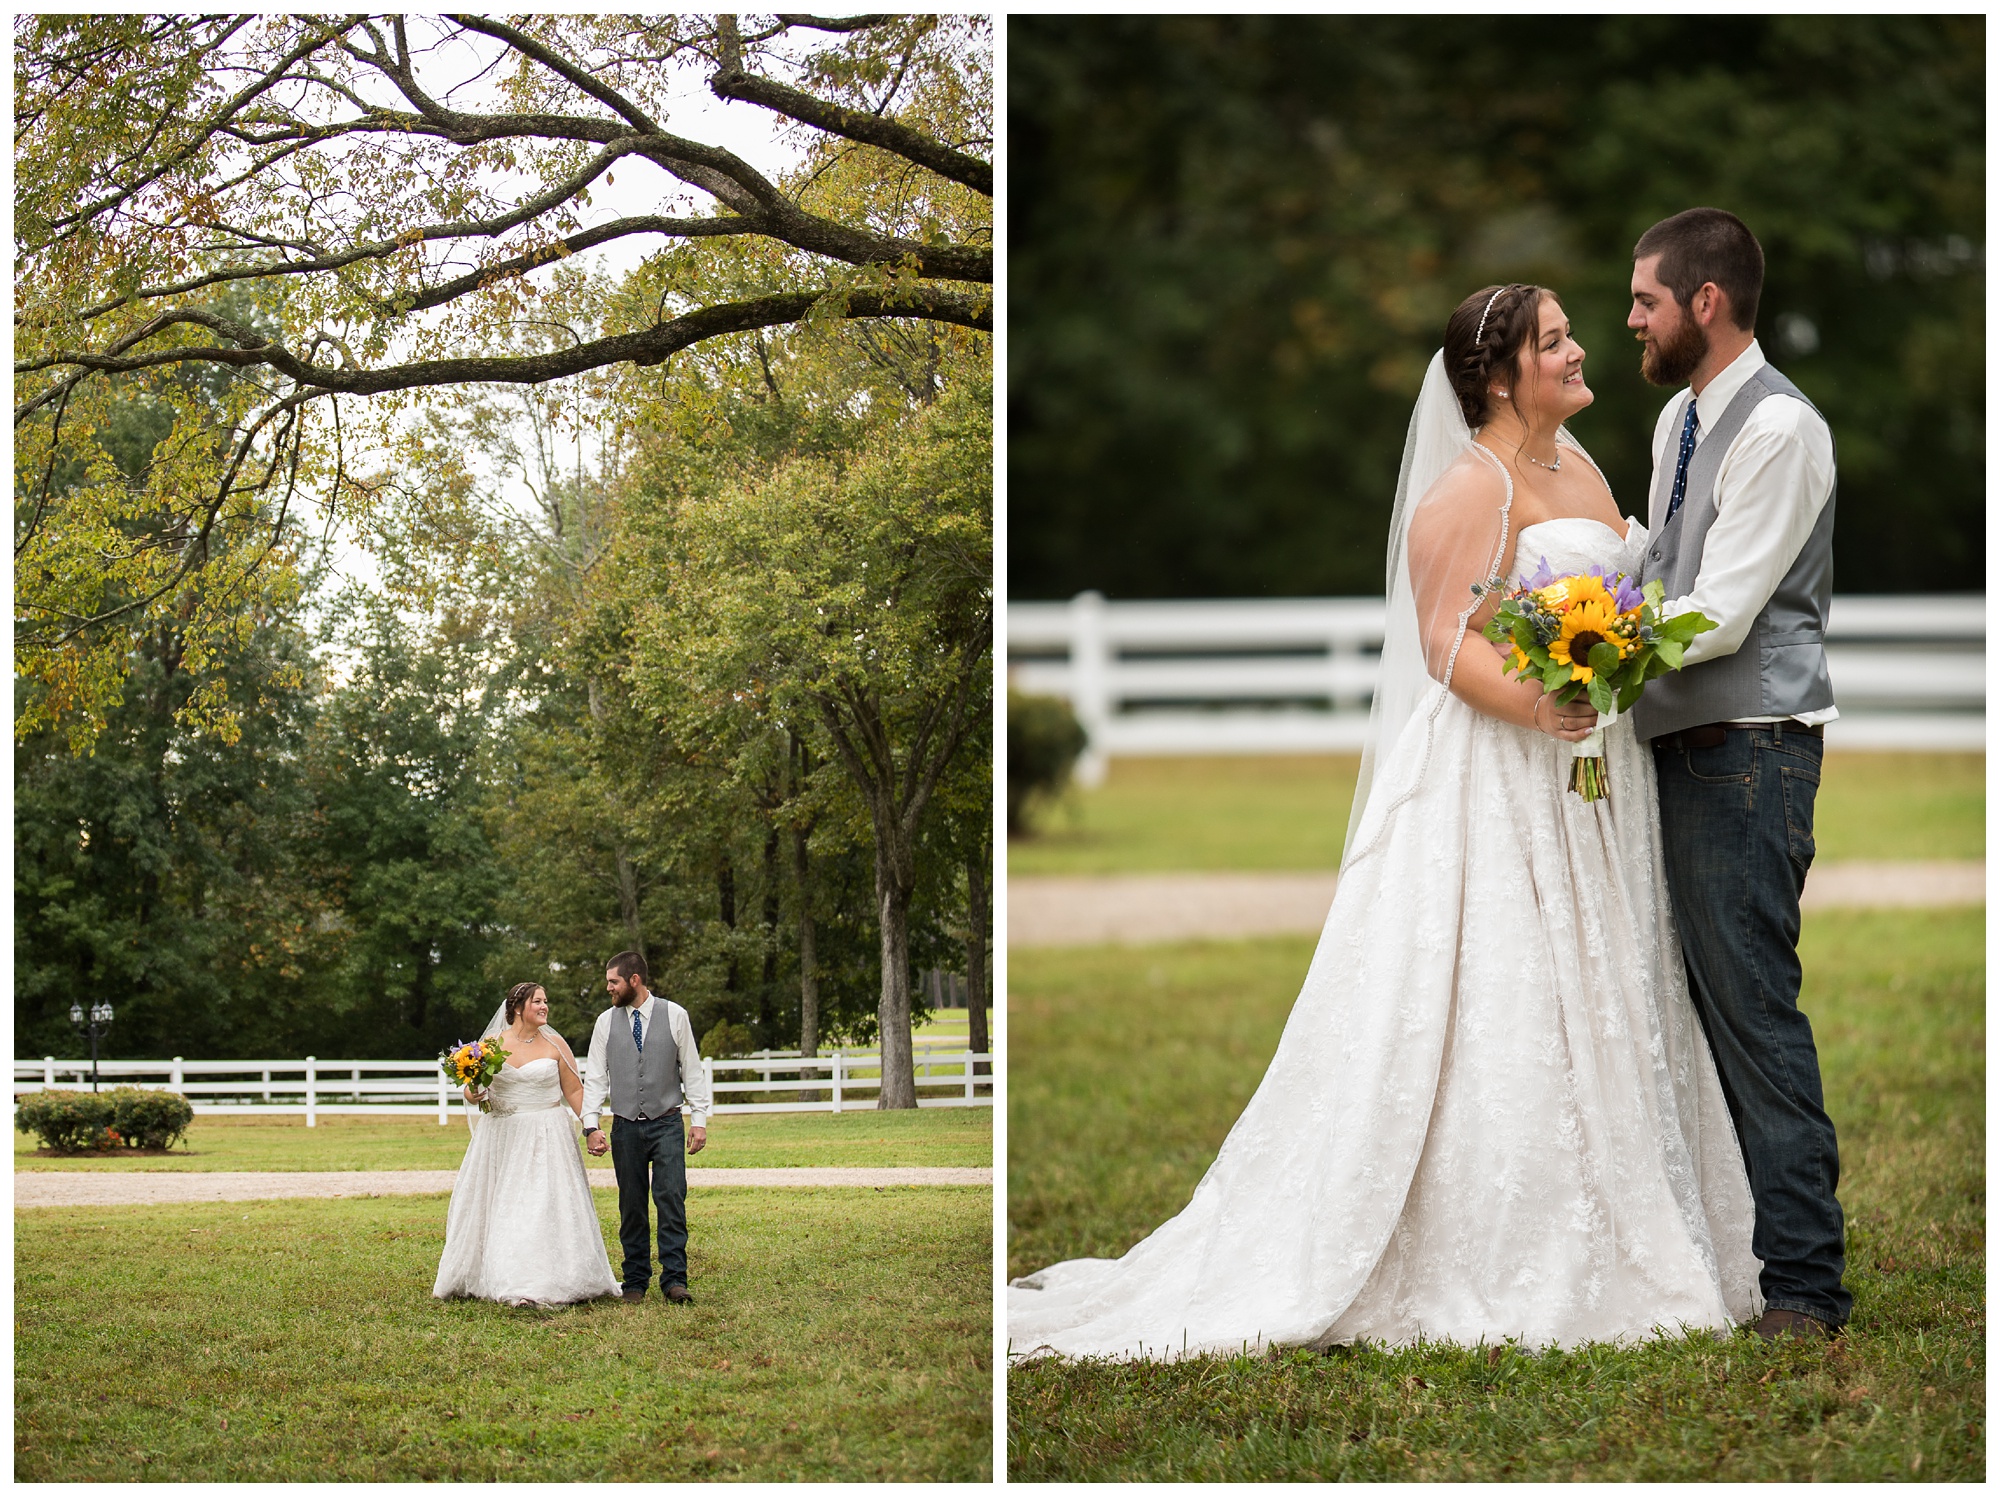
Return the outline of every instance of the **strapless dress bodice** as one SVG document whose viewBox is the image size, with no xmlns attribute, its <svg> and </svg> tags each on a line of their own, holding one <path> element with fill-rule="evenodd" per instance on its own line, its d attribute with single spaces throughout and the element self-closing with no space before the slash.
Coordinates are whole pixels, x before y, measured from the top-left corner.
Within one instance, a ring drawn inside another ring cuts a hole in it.
<svg viewBox="0 0 2000 1497">
<path fill-rule="evenodd" d="M 544 1057 L 518 1066 L 504 1066 L 494 1079 L 489 1094 L 489 1114 L 500 1115 L 551 1108 L 562 1104 L 559 1063 L 555 1057 Z"/>
<path fill-rule="evenodd" d="M 1636 519 L 1629 520 L 1625 534 L 1600 521 L 1585 517 L 1564 517 L 1530 524 L 1518 533 L 1510 585 L 1516 585 L 1545 564 L 1558 575 L 1591 569 L 1612 568 L 1637 576 L 1649 536 L 1645 526 Z"/>
</svg>

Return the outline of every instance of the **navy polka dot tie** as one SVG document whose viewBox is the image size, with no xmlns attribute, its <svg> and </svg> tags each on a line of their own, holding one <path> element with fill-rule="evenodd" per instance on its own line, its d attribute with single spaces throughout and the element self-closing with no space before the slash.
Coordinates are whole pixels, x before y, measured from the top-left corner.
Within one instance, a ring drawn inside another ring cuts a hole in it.
<svg viewBox="0 0 2000 1497">
<path fill-rule="evenodd" d="M 636 1048 L 643 1053 L 643 1040 L 640 1013 L 635 1009 L 631 1015 L 633 1039 Z"/>
<path fill-rule="evenodd" d="M 1688 402 L 1680 443 L 1675 477 L 1666 519 L 1669 523 L 1684 501 L 1689 462 L 1695 449 L 1698 424 L 1697 401 L 1691 396 Z"/>
</svg>

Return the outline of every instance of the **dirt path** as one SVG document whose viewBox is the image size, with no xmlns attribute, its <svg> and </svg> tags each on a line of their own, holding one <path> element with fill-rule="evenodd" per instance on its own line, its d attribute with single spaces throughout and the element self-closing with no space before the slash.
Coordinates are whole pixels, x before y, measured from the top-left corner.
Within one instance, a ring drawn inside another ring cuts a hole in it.
<svg viewBox="0 0 2000 1497">
<path fill-rule="evenodd" d="M 1007 885 L 1008 939 L 1010 946 L 1139 945 L 1178 940 L 1319 932 L 1331 903 L 1337 878 L 1330 872 L 1256 872 L 1011 878 Z M 1856 862 L 1820 864 L 1809 875 L 1801 906 L 1806 909 L 1972 905 L 1985 903 L 1984 862 Z"/>
<path fill-rule="evenodd" d="M 425 1171 L 309 1172 L 127 1172 L 96 1174 L 77 1172 L 17 1172 L 14 1177 L 14 1203 L 17 1208 L 238 1201 L 280 1198 L 320 1198 L 450 1192 L 454 1185 L 456 1170 Z M 725 1187 L 789 1187 L 992 1186 L 993 1170 L 973 1167 L 689 1168 L 690 1189 Z M 588 1177 L 596 1189 L 616 1189 L 611 1170 L 589 1170 Z"/>
</svg>

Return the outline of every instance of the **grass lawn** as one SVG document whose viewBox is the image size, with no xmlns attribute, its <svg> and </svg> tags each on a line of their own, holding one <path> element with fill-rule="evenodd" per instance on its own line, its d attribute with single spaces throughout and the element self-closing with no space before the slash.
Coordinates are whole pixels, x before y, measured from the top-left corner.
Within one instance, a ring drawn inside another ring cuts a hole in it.
<svg viewBox="0 0 2000 1497">
<path fill-rule="evenodd" d="M 367 1481 L 988 1480 L 991 1448 L 991 1194 L 983 1189 L 705 1191 L 691 1222 L 692 1307 L 604 1302 L 547 1312 L 430 1299 L 447 1210 L 445 1196 L 19 1211 L 15 1220 L 15 1480 Z M 614 1202 L 598 1201 L 612 1263 L 618 1262 Z"/>
<path fill-rule="evenodd" d="M 305 1128 L 302 1116 L 200 1116 L 193 1122 L 186 1144 L 168 1155 L 63 1159 L 36 1156 L 39 1140 L 16 1129 L 14 1139 L 16 1170 L 320 1171 L 454 1169 L 461 1163 L 470 1135 L 461 1113 L 442 1128 L 433 1117 L 322 1115 L 313 1129 Z M 707 1146 L 695 1161 L 703 1167 L 844 1166 L 985 1166 L 993 1163 L 991 1107 L 829 1113 L 727 1114 L 711 1119 Z"/>
<path fill-rule="evenodd" d="M 1114 760 L 1104 786 L 1088 792 L 1072 788 L 1063 803 L 1043 813 L 1041 833 L 1009 842 L 1009 873 L 1016 875 L 1211 870 L 1305 870 L 1337 867 L 1347 823 L 1358 758 L 1328 755 L 1307 757 L 1131 758 Z M 1814 830 L 1820 859 L 1974 859 L 1984 857 L 1985 755 L 1835 753 L 1826 759 Z"/>
<path fill-rule="evenodd" d="M 1984 1479 L 1984 910 L 1948 910 L 1808 916 L 1803 941 L 1807 1007 L 1818 1035 L 1829 1110 L 1840 1133 L 1854 1317 L 1840 1351 L 1766 1347 L 1750 1336 L 1548 1355 L 1507 1350 L 1497 1357 L 1447 1348 L 1136 1366 L 1033 1363 L 1009 1371 L 1010 1476 L 1022 1480 L 1375 1478 L 1398 1479 Z M 1120 1254 L 1184 1204 L 1265 1067 L 1313 950 L 1308 937 L 1122 950 L 1019 950 L 1010 954 L 1010 1275 L 1070 1256 Z"/>
</svg>

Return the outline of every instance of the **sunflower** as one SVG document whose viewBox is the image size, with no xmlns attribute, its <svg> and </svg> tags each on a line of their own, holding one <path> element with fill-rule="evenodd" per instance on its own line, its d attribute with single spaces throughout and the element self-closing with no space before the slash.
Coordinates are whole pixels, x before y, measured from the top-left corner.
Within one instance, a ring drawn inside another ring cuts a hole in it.
<svg viewBox="0 0 2000 1497">
<path fill-rule="evenodd" d="M 1622 660 L 1629 650 L 1628 643 L 1613 630 L 1619 616 L 1609 601 L 1590 600 L 1572 604 L 1564 614 L 1559 635 L 1548 647 L 1550 658 L 1571 667 L 1573 680 L 1587 685 L 1595 674 L 1587 662 L 1590 650 L 1600 643 L 1612 644 Z"/>
<path fill-rule="evenodd" d="M 1536 596 L 1544 606 L 1559 612 L 1567 612 L 1580 604 L 1589 603 L 1601 604 L 1611 613 L 1616 614 L 1615 603 L 1601 579 L 1593 575 L 1583 574 L 1562 579 L 1539 591 Z"/>
</svg>

